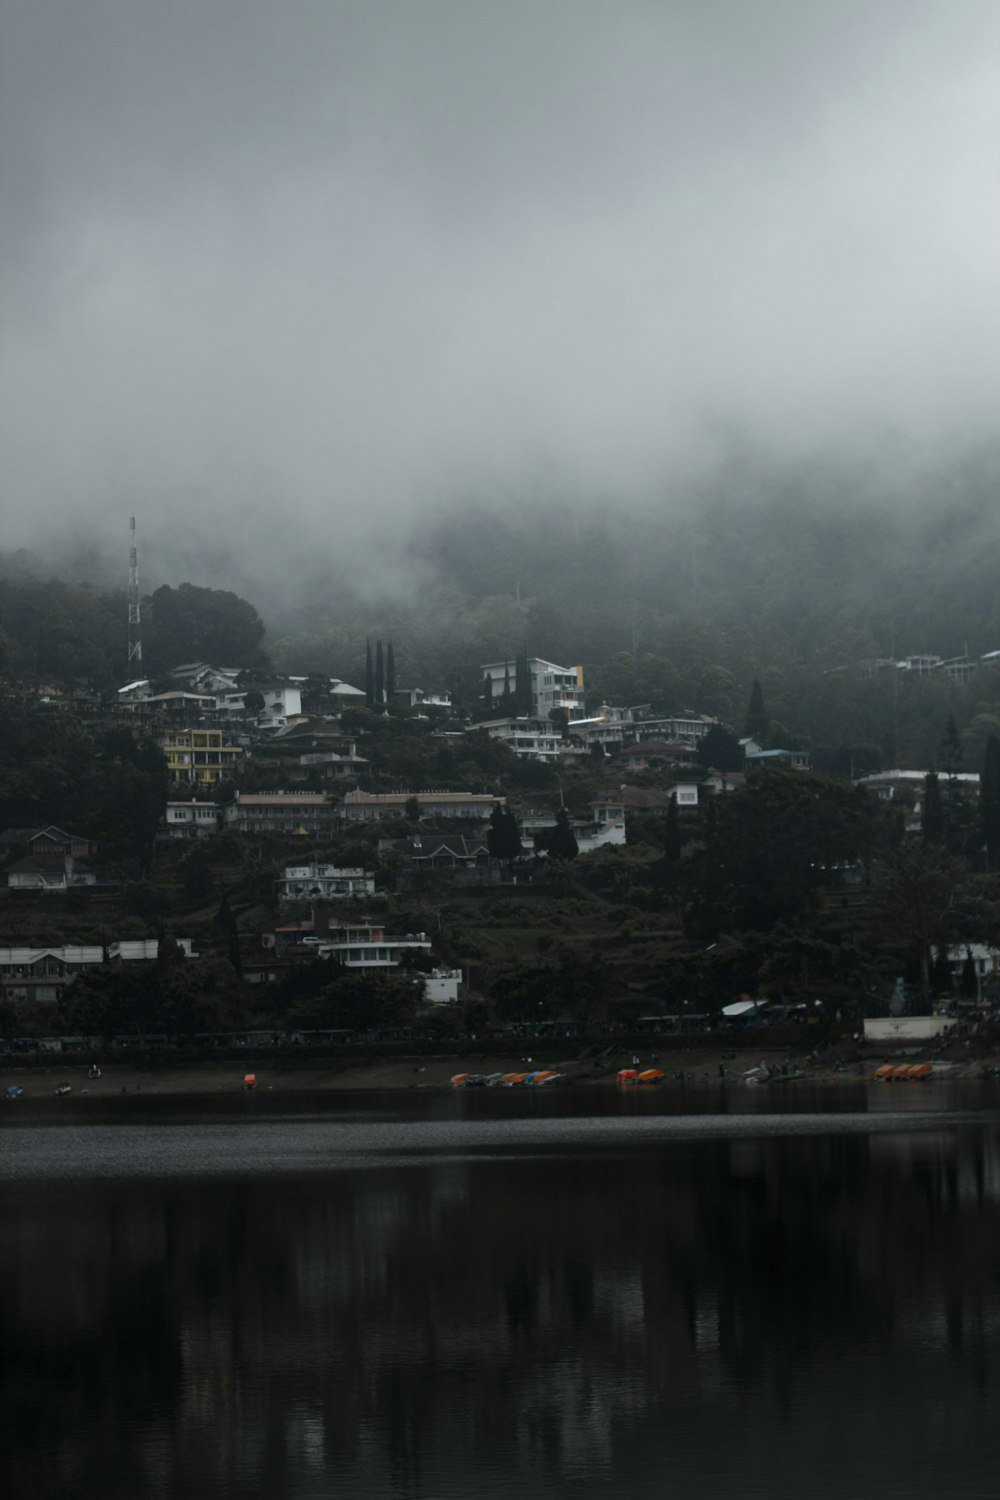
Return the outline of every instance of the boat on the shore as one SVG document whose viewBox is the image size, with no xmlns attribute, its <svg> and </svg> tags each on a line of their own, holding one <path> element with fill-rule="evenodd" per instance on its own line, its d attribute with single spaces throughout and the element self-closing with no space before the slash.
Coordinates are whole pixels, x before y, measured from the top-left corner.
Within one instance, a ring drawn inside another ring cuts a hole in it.
<svg viewBox="0 0 1000 1500">
<path fill-rule="evenodd" d="M 933 1063 L 926 1062 L 915 1064 L 884 1064 L 875 1070 L 874 1077 L 876 1081 L 888 1083 L 928 1081 L 933 1076 L 934 1068 Z"/>
</svg>

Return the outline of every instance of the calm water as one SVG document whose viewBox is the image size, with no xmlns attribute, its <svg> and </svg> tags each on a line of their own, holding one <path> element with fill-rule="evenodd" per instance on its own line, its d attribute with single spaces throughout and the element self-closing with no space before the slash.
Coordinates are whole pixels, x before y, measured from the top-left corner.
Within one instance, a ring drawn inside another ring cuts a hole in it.
<svg viewBox="0 0 1000 1500">
<path fill-rule="evenodd" d="M 0 1113 L 0 1412 L 4 1492 L 16 1497 L 121 1497 L 482 1500 L 505 1496 L 811 1497 L 995 1500 L 1000 1490 L 1000 1092 L 927 1088 L 817 1094 L 737 1091 L 624 1097 L 588 1093 L 355 1096 L 297 1101 L 263 1096 L 200 1100 L 21 1101 Z"/>
</svg>

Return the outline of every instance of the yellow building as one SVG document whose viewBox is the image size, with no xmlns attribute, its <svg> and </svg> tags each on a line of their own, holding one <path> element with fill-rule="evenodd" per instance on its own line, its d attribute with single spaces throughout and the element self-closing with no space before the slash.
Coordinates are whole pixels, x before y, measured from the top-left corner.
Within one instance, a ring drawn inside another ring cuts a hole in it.
<svg viewBox="0 0 1000 1500">
<path fill-rule="evenodd" d="M 215 783 L 232 775 L 242 752 L 241 747 L 224 744 L 222 731 L 213 729 L 194 729 L 186 730 L 170 729 L 157 736 L 157 742 L 166 757 L 171 778 L 176 781 L 202 785 Z"/>
</svg>

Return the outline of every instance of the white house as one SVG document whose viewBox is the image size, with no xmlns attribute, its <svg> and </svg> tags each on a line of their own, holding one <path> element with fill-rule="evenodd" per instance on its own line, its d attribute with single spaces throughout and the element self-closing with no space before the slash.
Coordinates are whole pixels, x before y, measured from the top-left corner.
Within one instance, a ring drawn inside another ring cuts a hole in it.
<svg viewBox="0 0 1000 1500">
<path fill-rule="evenodd" d="M 496 739 L 507 745 L 516 755 L 526 758 L 553 762 L 559 760 L 563 750 L 564 742 L 558 728 L 546 718 L 532 717 L 507 717 L 477 724 L 472 732 L 485 731 L 491 738 Z"/>
<path fill-rule="evenodd" d="M 245 701 L 248 694 L 256 692 L 263 698 L 264 704 L 255 717 L 262 726 L 281 723 L 301 715 L 301 691 L 298 683 L 281 681 L 267 681 L 241 688 L 232 688 L 218 694 L 216 700 L 217 711 L 221 714 L 243 716 L 245 712 Z"/>
<path fill-rule="evenodd" d="M 540 658 L 529 658 L 528 663 L 531 684 L 532 708 L 536 715 L 547 720 L 550 711 L 556 708 L 564 709 L 571 719 L 584 717 L 584 678 L 582 666 L 566 668 Z M 483 688 L 489 681 L 489 693 L 493 702 L 499 703 L 503 696 L 505 682 L 513 692 L 516 684 L 516 661 L 511 660 L 482 665 Z"/>
<path fill-rule="evenodd" d="M 75 859 L 70 853 L 32 853 L 17 861 L 6 869 L 6 883 L 9 890 L 31 890 L 45 892 L 61 892 L 96 885 L 97 879 L 95 872 Z"/>
<path fill-rule="evenodd" d="M 179 838 L 206 837 L 217 832 L 220 825 L 219 809 L 215 803 L 195 800 L 167 801 L 163 824 L 168 838 Z"/>
<path fill-rule="evenodd" d="M 441 968 L 423 975 L 426 1001 L 435 1004 L 452 1004 L 457 1003 L 462 976 L 462 970 Z"/>
<path fill-rule="evenodd" d="M 506 799 L 492 794 L 443 791 L 406 792 L 374 794 L 356 790 L 347 792 L 344 797 L 341 810 L 343 819 L 348 822 L 372 822 L 405 817 L 408 803 L 416 801 L 422 818 L 465 818 L 485 820 L 491 816 L 495 807 L 505 805 Z"/>
<path fill-rule="evenodd" d="M 362 868 L 338 867 L 330 864 L 313 863 L 285 867 L 276 884 L 279 905 L 308 901 L 325 901 L 347 897 L 356 899 L 371 896 L 375 891 L 375 878 Z"/>
<path fill-rule="evenodd" d="M 104 963 L 154 961 L 158 953 L 158 939 L 142 939 L 110 943 L 106 951 L 101 945 L 64 945 L 56 947 L 0 947 L 0 980 L 6 993 L 13 998 L 34 1001 L 56 1001 L 61 990 L 71 983 L 77 974 Z M 196 959 L 192 939 L 180 937 L 177 941 L 186 959 Z"/>
<path fill-rule="evenodd" d="M 424 706 L 445 709 L 450 709 L 452 705 L 450 694 L 444 689 L 426 689 L 418 687 L 402 687 L 396 689 L 394 696 L 395 701 L 408 707 L 415 708 Z"/>
</svg>

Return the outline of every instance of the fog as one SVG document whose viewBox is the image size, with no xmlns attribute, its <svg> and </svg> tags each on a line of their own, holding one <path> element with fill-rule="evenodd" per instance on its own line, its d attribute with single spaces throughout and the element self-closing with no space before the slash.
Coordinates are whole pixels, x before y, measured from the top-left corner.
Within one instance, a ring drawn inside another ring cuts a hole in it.
<svg viewBox="0 0 1000 1500">
<path fill-rule="evenodd" d="M 129 513 L 138 515 L 146 576 L 232 584 L 253 573 L 285 576 L 296 558 L 352 560 L 374 588 L 392 580 L 408 532 L 453 506 L 568 502 L 617 508 L 679 504 L 745 444 L 787 472 L 850 459 L 864 466 L 874 497 L 905 496 L 994 436 L 1000 367 L 997 264 L 1000 12 L 986 0 L 381 0 L 2 0 L 2 259 L 2 545 L 56 553 L 70 542 L 120 572 Z"/>
</svg>

